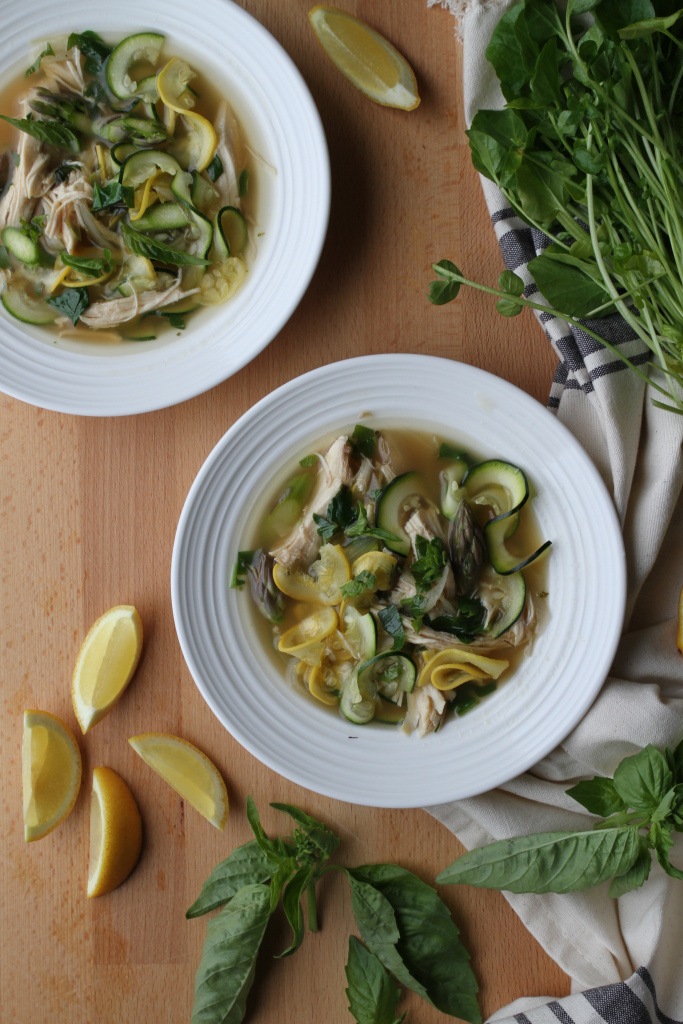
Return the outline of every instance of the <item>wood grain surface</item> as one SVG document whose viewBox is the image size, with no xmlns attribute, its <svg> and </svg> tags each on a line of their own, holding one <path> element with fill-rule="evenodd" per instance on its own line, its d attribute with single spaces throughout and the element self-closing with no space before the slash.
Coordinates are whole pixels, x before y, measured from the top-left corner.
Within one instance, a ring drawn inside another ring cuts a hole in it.
<svg viewBox="0 0 683 1024">
<path fill-rule="evenodd" d="M 169 580 L 173 537 L 185 495 L 208 452 L 237 417 L 273 388 L 323 363 L 371 352 L 420 352 L 458 359 L 498 373 L 544 402 L 555 366 L 551 350 L 530 314 L 508 321 L 495 314 L 491 299 L 470 291 L 449 307 L 434 308 L 426 301 L 431 262 L 448 256 L 481 281 L 493 282 L 503 267 L 462 131 L 460 51 L 450 14 L 415 0 L 345 0 L 345 7 L 385 33 L 412 62 L 423 101 L 412 114 L 375 106 L 358 94 L 326 59 L 312 36 L 302 0 L 246 0 L 244 6 L 276 36 L 300 68 L 320 109 L 330 147 L 333 181 L 331 224 L 318 272 L 297 311 L 273 343 L 248 367 L 204 396 L 158 413 L 119 419 L 76 418 L 41 410 L 3 396 L 0 402 L 2 593 L 2 855 L 0 859 L 0 1019 L 15 1024 L 179 1024 L 190 1019 L 194 978 L 205 932 L 205 920 L 185 921 L 184 914 L 213 865 L 250 836 L 244 812 L 246 794 L 253 794 L 268 830 L 283 826 L 268 801 L 292 801 L 331 824 L 342 837 L 342 862 L 395 860 L 429 881 L 462 850 L 456 839 L 424 811 L 374 810 L 324 799 L 283 780 L 246 753 L 219 724 L 202 700 L 183 661 L 173 625 Z M 70 700 L 70 680 L 76 653 L 89 626 L 107 607 L 132 602 L 140 611 L 146 636 L 142 662 L 124 700 L 80 743 L 84 767 L 83 785 L 74 812 L 56 831 L 35 844 L 23 844 L 20 757 L 23 709 L 49 709 L 78 731 Z M 263 1024 L 344 1024 L 351 1019 L 346 1009 L 344 966 L 352 916 L 342 878 L 333 873 L 320 884 L 321 934 L 309 937 L 294 958 L 274 961 L 288 935 L 283 921 L 260 958 L 248 1019 Z M 441 888 L 473 957 L 485 1016 L 519 996 L 567 994 L 568 980 L 525 930 L 500 894 L 465 888 Z M 145 836 L 141 863 L 128 881 L 110 896 L 86 899 L 91 770 L 98 765 L 110 765 L 128 781 L 140 804 Z M 221 835 L 148 769 L 127 745 L 127 736 L 152 729 L 180 734 L 203 748 L 228 780 L 232 814 Z M 444 1016 L 411 995 L 401 1002 L 409 1021 L 434 1024 Z"/>
</svg>

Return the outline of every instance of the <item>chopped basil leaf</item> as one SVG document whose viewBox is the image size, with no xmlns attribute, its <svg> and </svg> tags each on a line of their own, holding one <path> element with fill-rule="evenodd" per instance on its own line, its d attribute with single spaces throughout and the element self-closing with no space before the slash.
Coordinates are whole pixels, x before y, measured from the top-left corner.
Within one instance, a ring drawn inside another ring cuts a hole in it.
<svg viewBox="0 0 683 1024">
<path fill-rule="evenodd" d="M 69 266 L 83 274 L 90 277 L 97 278 L 108 272 L 112 269 L 111 254 L 111 250 L 105 249 L 103 257 L 79 257 L 71 255 L 64 249 L 60 256 L 61 261 L 65 266 Z"/>
<path fill-rule="evenodd" d="M 342 585 L 340 590 L 345 599 L 359 596 L 367 590 L 371 590 L 375 583 L 376 579 L 375 574 L 367 570 L 363 570 L 352 580 Z"/>
<path fill-rule="evenodd" d="M 477 634 L 482 632 L 487 613 L 485 607 L 479 599 L 468 597 L 459 597 L 456 615 L 444 615 L 433 618 L 426 617 L 427 625 L 441 632 L 446 632 L 459 638 L 462 642 L 467 643 Z"/>
<path fill-rule="evenodd" d="M 241 588 L 247 580 L 247 574 L 254 558 L 256 551 L 239 551 L 233 570 L 230 584 L 231 588 Z"/>
<path fill-rule="evenodd" d="M 212 182 L 214 182 L 224 173 L 224 168 L 221 160 L 217 153 L 216 153 L 206 169 L 209 177 Z"/>
<path fill-rule="evenodd" d="M 124 186 L 118 181 L 114 181 L 108 182 L 101 186 L 96 180 L 93 185 L 93 195 L 92 212 L 97 212 L 116 205 L 124 205 L 129 208 L 134 205 L 134 189 L 130 186 Z"/>
<path fill-rule="evenodd" d="M 81 315 L 89 305 L 89 298 L 87 288 L 70 288 L 66 289 L 59 295 L 50 297 L 46 301 L 62 314 L 70 319 L 75 326 Z"/>
<path fill-rule="evenodd" d="M 42 52 L 36 59 L 32 65 L 26 70 L 25 77 L 29 77 L 38 71 L 43 57 L 50 55 L 54 55 L 54 52 L 49 41 Z"/>
<path fill-rule="evenodd" d="M 443 543 L 440 538 L 436 537 L 428 541 L 420 536 L 416 536 L 415 543 L 417 558 L 410 567 L 410 571 L 414 579 L 418 592 L 423 593 L 429 590 L 432 585 L 440 578 L 447 563 L 447 558 Z"/>
<path fill-rule="evenodd" d="M 466 453 L 460 449 L 454 447 L 446 442 L 442 442 L 440 446 L 437 458 L 440 459 L 447 458 L 467 461 L 468 457 Z"/>
<path fill-rule="evenodd" d="M 155 315 L 166 318 L 172 328 L 184 330 L 186 325 L 184 317 L 181 313 L 161 310 L 155 311 Z"/>
<path fill-rule="evenodd" d="M 321 537 L 324 543 L 328 543 L 338 530 L 337 524 L 322 516 L 316 513 L 313 513 L 313 519 L 316 524 L 318 533 Z"/>
<path fill-rule="evenodd" d="M 248 193 L 248 184 L 250 173 L 247 169 L 244 169 L 239 176 L 238 188 L 239 196 L 245 198 Z"/>
<path fill-rule="evenodd" d="M 102 38 L 90 29 L 82 33 L 71 33 L 68 38 L 67 49 L 76 46 L 86 58 L 84 66 L 87 73 L 96 76 L 101 73 L 112 48 L 107 45 Z"/>
<path fill-rule="evenodd" d="M 356 424 L 350 442 L 354 456 L 359 457 L 364 456 L 368 458 L 372 458 L 375 452 L 376 438 L 375 431 L 360 424 Z"/>
<path fill-rule="evenodd" d="M 368 520 L 366 510 L 362 502 L 358 502 L 357 507 L 357 516 L 354 522 L 344 530 L 348 537 L 359 536 L 366 536 L 375 537 L 386 542 L 396 541 L 398 538 L 392 533 L 377 527 L 370 526 Z"/>
<path fill-rule="evenodd" d="M 414 597 L 405 599 L 401 601 L 401 605 L 407 615 L 411 617 L 414 630 L 419 633 L 422 626 L 425 611 L 426 599 L 423 595 L 415 595 Z"/>
<path fill-rule="evenodd" d="M 19 119 L 0 114 L 0 118 L 6 121 L 18 129 L 47 144 L 76 153 L 79 149 L 79 142 L 73 131 L 66 125 L 51 121 L 38 121 L 30 117 Z"/>
<path fill-rule="evenodd" d="M 123 239 L 128 249 L 136 254 L 171 265 L 180 266 L 191 265 L 204 266 L 209 265 L 210 261 L 193 255 L 184 251 L 176 249 L 159 241 L 155 241 L 123 223 L 121 229 Z"/>
<path fill-rule="evenodd" d="M 78 165 L 65 163 L 57 167 L 54 172 L 54 179 L 56 184 L 62 183 L 68 179 L 70 174 L 74 170 L 79 170 Z"/>
<path fill-rule="evenodd" d="M 4 245 L 0 245 L 0 269 L 11 269 L 11 261 L 8 253 Z"/>
<path fill-rule="evenodd" d="M 405 634 L 402 620 L 398 608 L 394 605 L 389 605 L 379 611 L 378 616 L 381 625 L 385 632 L 393 638 L 393 645 L 392 650 L 397 651 L 401 650 L 405 643 Z"/>
<path fill-rule="evenodd" d="M 318 460 L 317 455 L 313 454 L 306 456 L 299 461 L 299 466 L 306 468 L 314 465 Z"/>
</svg>

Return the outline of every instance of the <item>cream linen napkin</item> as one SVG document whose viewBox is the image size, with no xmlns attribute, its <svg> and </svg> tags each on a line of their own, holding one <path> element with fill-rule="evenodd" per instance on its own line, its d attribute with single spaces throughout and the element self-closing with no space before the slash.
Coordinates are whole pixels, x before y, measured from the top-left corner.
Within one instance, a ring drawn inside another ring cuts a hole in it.
<svg viewBox="0 0 683 1024">
<path fill-rule="evenodd" d="M 641 379 L 583 333 L 546 314 L 537 315 L 560 360 L 548 404 L 590 453 L 612 494 L 622 523 L 628 563 L 627 625 L 610 674 L 590 711 L 563 743 L 533 769 L 499 789 L 474 799 L 427 808 L 470 849 L 495 840 L 534 832 L 591 827 L 593 819 L 564 792 L 583 777 L 612 774 L 619 761 L 649 743 L 672 746 L 683 737 L 683 660 L 676 648 L 676 610 L 683 579 L 683 499 L 679 500 L 682 483 L 683 418 L 653 407 Z M 590 1024 L 607 1021 L 611 1024 L 674 1024 L 683 1017 L 683 883 L 667 877 L 656 863 L 645 887 L 612 901 L 606 887 L 562 896 L 504 895 L 545 950 L 571 976 L 573 995 L 557 1001 L 521 999 L 490 1019 L 521 1024 Z M 462 3 L 457 0 L 442 0 L 458 16 L 464 44 L 464 103 L 468 125 L 478 109 L 500 107 L 505 103 L 484 53 L 494 26 L 514 0 Z M 548 241 L 514 217 L 497 187 L 482 178 L 482 186 L 505 263 L 525 280 L 528 294 L 537 290 L 525 265 Z M 608 329 L 610 340 L 638 362 L 647 361 L 641 346 L 618 316 L 599 322 L 598 333 Z M 683 867 L 683 837 L 678 836 L 671 861 Z"/>
</svg>

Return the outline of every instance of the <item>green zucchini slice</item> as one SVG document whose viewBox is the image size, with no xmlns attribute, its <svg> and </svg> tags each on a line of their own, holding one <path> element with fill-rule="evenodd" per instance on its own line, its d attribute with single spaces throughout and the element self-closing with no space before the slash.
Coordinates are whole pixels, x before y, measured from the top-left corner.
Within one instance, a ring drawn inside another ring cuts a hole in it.
<svg viewBox="0 0 683 1024">
<path fill-rule="evenodd" d="M 414 510 L 428 503 L 426 485 L 422 476 L 416 472 L 408 472 L 397 477 L 384 488 L 378 498 L 375 512 L 377 526 L 400 539 L 386 543 L 387 548 L 405 557 L 411 549 L 410 539 L 404 528 L 404 524 Z"/>
<path fill-rule="evenodd" d="M 464 478 L 463 483 L 469 503 L 491 506 L 496 517 L 506 516 L 518 511 L 525 503 L 529 496 L 529 488 L 527 479 L 523 471 L 517 467 L 501 460 L 489 460 L 472 467 Z"/>
<path fill-rule="evenodd" d="M 114 49 L 107 60 L 106 75 L 107 83 L 112 93 L 120 99 L 142 98 L 143 93 L 150 92 L 150 98 L 155 94 L 154 76 L 148 76 L 140 81 L 133 80 L 132 73 L 140 65 L 157 65 L 165 36 L 157 33 L 138 33 L 124 38 Z M 152 88 L 145 87 L 142 83 L 148 83 L 152 78 Z"/>
<path fill-rule="evenodd" d="M 18 228 L 9 226 L 2 229 L 0 236 L 5 247 L 9 253 L 25 264 L 35 266 L 40 262 L 40 251 L 37 242 L 24 233 Z"/>
<path fill-rule="evenodd" d="M 468 463 L 463 459 L 455 460 L 440 473 L 441 486 L 441 512 L 447 519 L 452 520 L 456 513 L 462 492 L 461 485 L 469 469 Z"/>
<path fill-rule="evenodd" d="M 140 217 L 135 222 L 135 229 L 139 231 L 166 231 L 186 228 L 189 223 L 189 217 L 183 206 L 174 202 L 157 203 L 151 207 Z"/>
<path fill-rule="evenodd" d="M 230 206 L 225 206 L 218 213 L 216 217 L 216 229 L 214 234 L 216 251 L 220 259 L 224 260 L 231 256 L 236 256 L 242 253 L 246 245 L 248 234 L 246 222 L 242 214 L 237 208 Z"/>
<path fill-rule="evenodd" d="M 516 573 L 533 562 L 550 547 L 552 541 L 546 541 L 536 550 L 528 555 L 521 557 L 510 552 L 505 542 L 515 531 L 517 525 L 518 515 L 502 515 L 490 521 L 484 526 L 484 537 L 486 542 L 488 555 L 492 566 L 499 574 L 504 576 Z"/>
<path fill-rule="evenodd" d="M 30 295 L 20 287 L 9 285 L 7 289 L 1 296 L 3 306 L 12 316 L 23 322 L 42 326 L 53 323 L 57 317 L 57 312 L 41 298 Z"/>
<path fill-rule="evenodd" d="M 496 574 L 489 568 L 487 571 L 494 580 L 497 588 L 503 593 L 499 601 L 499 609 L 489 628 L 488 634 L 493 640 L 499 637 L 506 631 L 518 620 L 524 609 L 527 589 L 523 574 L 519 572 L 504 576 Z"/>
<path fill-rule="evenodd" d="M 122 165 L 119 177 L 122 185 L 135 187 L 143 183 L 154 174 L 159 171 L 174 175 L 174 185 L 180 174 L 184 173 L 175 158 L 162 151 L 145 149 L 136 151 L 127 157 Z"/>
<path fill-rule="evenodd" d="M 411 658 L 404 654 L 391 652 L 380 653 L 360 666 L 357 671 L 358 683 L 362 692 L 378 694 L 392 700 L 400 691 L 410 692 L 414 689 L 416 678 L 416 667 Z"/>
</svg>

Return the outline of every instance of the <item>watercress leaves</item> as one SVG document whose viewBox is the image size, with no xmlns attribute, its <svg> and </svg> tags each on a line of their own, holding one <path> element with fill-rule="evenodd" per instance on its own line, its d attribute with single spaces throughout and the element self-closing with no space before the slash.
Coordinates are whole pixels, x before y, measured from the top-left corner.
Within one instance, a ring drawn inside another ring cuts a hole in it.
<svg viewBox="0 0 683 1024">
<path fill-rule="evenodd" d="M 121 223 L 121 230 L 122 236 L 127 248 L 133 253 L 174 266 L 184 266 L 188 265 L 205 266 L 209 264 L 209 260 L 195 256 L 187 252 L 176 249 L 160 241 L 152 239 L 140 232 L 134 230 L 125 223 Z"/>
<path fill-rule="evenodd" d="M 446 304 L 454 300 L 457 296 L 460 289 L 460 281 L 454 279 L 452 275 L 461 275 L 455 264 L 448 260 L 443 260 L 432 266 L 439 280 L 429 284 L 429 300 L 436 305 Z"/>
<path fill-rule="evenodd" d="M 399 935 L 393 945 L 411 979 L 409 984 L 405 975 L 397 977 L 416 991 L 424 993 L 433 1004 L 443 1012 L 477 1024 L 481 1018 L 476 996 L 478 987 L 469 962 L 469 955 L 460 941 L 458 930 L 447 908 L 434 889 L 408 870 L 392 864 L 375 864 L 352 869 L 349 873 L 355 886 L 372 886 L 390 906 Z M 375 931 L 371 942 L 367 938 L 357 917 L 361 933 L 370 948 L 389 969 L 393 971 L 384 947 L 390 942 L 391 929 L 383 936 Z M 373 941 L 379 948 L 373 948 Z"/>
<path fill-rule="evenodd" d="M 208 923 L 206 941 L 196 976 L 192 1024 L 239 1024 L 245 1015 L 247 997 L 254 979 L 256 959 L 270 914 L 270 893 L 267 885 L 251 884 L 242 888 L 219 914 Z"/>
<path fill-rule="evenodd" d="M 345 991 L 349 1001 L 349 1010 L 358 1024 L 401 1024 L 403 1016 L 399 1021 L 396 1016 L 396 1009 L 400 996 L 400 991 L 377 957 L 367 949 L 354 936 L 350 936 L 348 958 L 346 968 L 348 987 Z"/>
<path fill-rule="evenodd" d="M 37 120 L 30 118 L 14 118 L 0 114 L 0 118 L 6 121 L 21 131 L 49 145 L 75 153 L 79 151 L 79 142 L 75 133 L 66 125 L 58 122 Z"/>
<path fill-rule="evenodd" d="M 639 835 L 634 825 L 589 831 L 545 833 L 495 842 L 465 854 L 442 872 L 436 879 L 442 884 L 465 883 L 481 887 L 506 890 L 516 893 L 564 893 L 584 890 L 626 873 L 634 865 L 640 850 Z"/>
<path fill-rule="evenodd" d="M 256 842 L 252 840 L 232 851 L 228 858 L 217 865 L 203 884 L 200 895 L 186 912 L 186 918 L 190 919 L 201 916 L 229 902 L 241 888 L 247 885 L 267 882 L 272 876 L 274 869 L 273 862 L 265 855 Z"/>
</svg>

